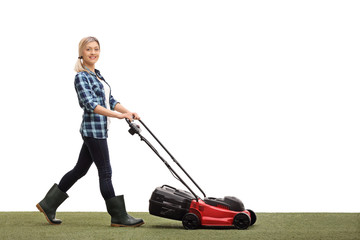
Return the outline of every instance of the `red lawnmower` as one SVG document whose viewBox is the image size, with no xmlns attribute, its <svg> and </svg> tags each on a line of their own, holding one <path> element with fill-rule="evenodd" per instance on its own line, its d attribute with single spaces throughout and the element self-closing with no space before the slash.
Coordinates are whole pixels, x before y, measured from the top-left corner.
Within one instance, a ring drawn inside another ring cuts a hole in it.
<svg viewBox="0 0 360 240">
<path fill-rule="evenodd" d="M 201 192 L 204 196 L 204 200 L 197 196 L 193 191 L 172 168 L 169 164 L 159 153 L 143 135 L 142 137 L 140 126 L 126 119 L 130 127 L 129 132 L 131 135 L 138 134 L 141 140 L 145 142 L 156 154 L 164 163 L 176 179 L 178 179 L 190 192 L 182 190 L 166 185 L 159 187 L 154 190 L 150 199 L 149 213 L 156 216 L 182 221 L 184 229 L 196 229 L 202 226 L 232 226 L 238 229 L 246 229 L 256 222 L 256 214 L 250 209 L 245 209 L 244 204 L 237 197 L 228 196 L 221 198 L 206 197 L 205 193 L 164 146 L 141 120 L 138 120 L 152 136 L 169 155 L 177 165 Z"/>
</svg>

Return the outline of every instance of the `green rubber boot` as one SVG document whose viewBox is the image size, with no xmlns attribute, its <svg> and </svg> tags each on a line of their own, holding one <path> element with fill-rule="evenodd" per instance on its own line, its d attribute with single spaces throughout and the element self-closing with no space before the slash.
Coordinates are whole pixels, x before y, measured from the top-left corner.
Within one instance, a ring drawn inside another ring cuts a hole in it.
<svg viewBox="0 0 360 240">
<path fill-rule="evenodd" d="M 57 184 L 54 184 L 53 186 L 48 192 L 43 200 L 36 205 L 40 212 L 44 213 L 45 216 L 48 222 L 53 225 L 57 225 L 62 223 L 63 222 L 59 219 L 55 218 L 57 208 L 68 198 L 68 195 L 59 189 Z"/>
<path fill-rule="evenodd" d="M 133 218 L 132 216 L 131 216 L 127 214 L 123 195 L 122 195 L 111 198 L 105 201 L 106 203 L 108 213 L 111 215 L 111 226 L 114 227 L 137 227 L 145 223 L 142 219 Z"/>
</svg>

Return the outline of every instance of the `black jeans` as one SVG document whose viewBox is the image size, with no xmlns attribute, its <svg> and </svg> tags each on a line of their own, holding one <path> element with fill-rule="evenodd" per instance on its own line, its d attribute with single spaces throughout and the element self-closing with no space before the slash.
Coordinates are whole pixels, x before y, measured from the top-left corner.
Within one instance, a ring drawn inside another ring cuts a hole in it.
<svg viewBox="0 0 360 240">
<path fill-rule="evenodd" d="M 76 181 L 83 177 L 87 173 L 93 162 L 94 162 L 98 170 L 99 179 L 100 185 L 100 190 L 102 195 L 105 200 L 109 199 L 115 196 L 111 178 L 112 176 L 112 171 L 110 163 L 107 141 L 106 139 L 98 139 L 87 137 L 83 137 L 84 142 L 82 146 L 76 166 L 72 170 L 65 174 L 59 183 L 58 188 L 64 192 L 66 192 L 74 185 Z"/>
</svg>

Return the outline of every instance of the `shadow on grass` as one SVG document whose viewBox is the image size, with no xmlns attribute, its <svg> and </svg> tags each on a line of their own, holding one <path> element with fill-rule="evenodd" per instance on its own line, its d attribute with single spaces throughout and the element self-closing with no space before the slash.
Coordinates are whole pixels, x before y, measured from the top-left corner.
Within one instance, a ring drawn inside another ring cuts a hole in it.
<svg viewBox="0 0 360 240">
<path fill-rule="evenodd" d="M 146 226 L 149 228 L 160 229 L 183 229 L 183 228 L 180 224 L 179 226 L 175 225 L 167 225 L 163 224 L 165 225 L 150 225 Z"/>
<path fill-rule="evenodd" d="M 258 227 L 255 225 L 254 225 L 245 230 L 240 230 L 236 228 L 233 226 L 202 226 L 197 229 L 201 230 L 234 230 L 243 231 L 254 230 Z M 181 229 L 185 230 L 182 225 L 177 226 L 175 225 L 168 225 L 164 224 L 162 225 L 154 225 L 148 226 L 148 228 L 161 229 Z M 190 231 L 192 230 L 187 230 Z"/>
</svg>

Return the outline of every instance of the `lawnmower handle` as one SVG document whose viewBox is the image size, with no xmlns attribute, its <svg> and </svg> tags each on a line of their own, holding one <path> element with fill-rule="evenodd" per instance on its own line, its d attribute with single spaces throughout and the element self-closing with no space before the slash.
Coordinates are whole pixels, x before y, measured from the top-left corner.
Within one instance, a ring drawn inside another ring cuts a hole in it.
<svg viewBox="0 0 360 240">
<path fill-rule="evenodd" d="M 141 130 L 139 124 L 138 126 L 135 122 L 129 121 L 131 120 L 126 119 L 127 123 L 129 124 L 130 128 L 128 131 L 131 135 L 138 134 L 140 135 Z"/>
<path fill-rule="evenodd" d="M 131 122 L 128 118 L 125 118 L 126 121 L 130 126 Z"/>
<path fill-rule="evenodd" d="M 158 156 L 165 164 L 169 169 L 172 174 L 181 182 L 186 186 L 191 193 L 195 196 L 195 197 L 197 201 L 198 197 L 191 189 L 177 174 L 170 166 L 159 154 L 157 150 L 140 134 L 141 130 L 139 125 L 135 124 L 134 122 L 130 122 L 130 120 L 126 119 L 130 127 L 129 132 L 132 135 L 137 134 L 140 136 L 141 140 L 145 142 Z M 142 125 L 152 136 L 159 144 L 168 154 L 171 158 L 177 165 L 186 175 L 194 184 L 201 192 L 204 196 L 205 198 L 206 196 L 204 192 L 193 179 L 173 156 L 158 139 L 145 124 L 142 120 L 138 120 Z"/>
</svg>

